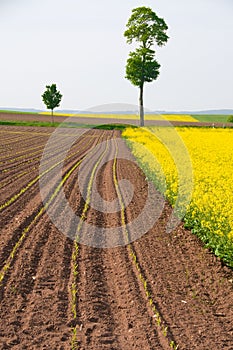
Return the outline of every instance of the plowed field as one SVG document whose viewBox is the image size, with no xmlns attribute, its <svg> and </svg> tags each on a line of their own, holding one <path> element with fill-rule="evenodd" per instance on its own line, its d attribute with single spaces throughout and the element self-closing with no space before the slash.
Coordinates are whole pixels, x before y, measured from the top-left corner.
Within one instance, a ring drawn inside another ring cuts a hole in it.
<svg viewBox="0 0 233 350">
<path fill-rule="evenodd" d="M 125 144 L 120 141 L 120 131 L 83 130 L 66 155 L 62 168 L 62 179 L 53 181 L 60 163 L 59 156 L 74 131 L 65 129 L 60 134 L 60 142 L 50 142 L 48 155 L 44 160 L 48 170 L 41 170 L 40 165 L 45 146 L 52 133 L 52 128 L 13 127 L 2 126 L 0 132 L 0 213 L 1 217 L 0 260 L 0 292 L 1 306 L 0 349 L 28 350 L 41 349 L 64 350 L 68 349 L 97 350 L 141 350 L 178 349 L 182 350 L 233 349 L 233 272 L 224 266 L 208 250 L 204 249 L 196 237 L 180 225 L 171 233 L 166 233 L 166 226 L 172 210 L 166 202 L 159 218 L 146 233 L 135 239 L 135 233 L 124 227 L 139 216 L 147 202 L 148 186 L 145 176 L 133 159 Z M 59 204 L 62 187 L 66 199 L 75 214 L 83 219 L 76 230 L 70 217 L 61 215 L 67 209 Z M 130 200 L 121 190 L 120 182 L 123 178 L 131 183 L 134 191 Z M 120 228 L 118 237 L 96 236 L 98 229 Z M 149 222 L 156 208 L 146 210 L 144 219 L 139 222 L 137 231 Z M 54 208 L 57 220 L 65 228 L 66 234 L 57 228 L 49 213 Z M 45 178 L 49 189 L 42 203 L 40 181 Z M 79 172 L 83 172 L 84 194 L 78 180 Z M 87 231 L 85 224 L 91 225 L 95 230 Z M 114 209 L 106 212 L 106 202 Z M 94 193 L 95 185 L 99 196 Z M 161 197 L 157 194 L 158 204 Z"/>
</svg>

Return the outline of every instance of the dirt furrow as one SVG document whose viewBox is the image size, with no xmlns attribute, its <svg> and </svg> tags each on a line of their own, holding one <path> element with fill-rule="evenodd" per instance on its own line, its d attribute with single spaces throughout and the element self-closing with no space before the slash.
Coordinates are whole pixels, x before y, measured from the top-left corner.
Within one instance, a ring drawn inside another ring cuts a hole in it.
<svg viewBox="0 0 233 350">
<path fill-rule="evenodd" d="M 152 298 L 156 302 L 162 318 L 180 349 L 232 349 L 233 343 L 233 302 L 232 271 L 227 268 L 223 269 L 220 262 L 205 250 L 196 237 L 182 227 L 182 224 L 170 234 L 165 231 L 172 209 L 166 204 L 163 214 L 150 231 L 139 240 L 132 244 L 134 250 L 144 278 L 147 282 L 147 287 Z M 120 178 L 124 173 L 131 174 L 129 166 L 125 164 L 119 167 Z M 126 213 L 128 222 L 132 220 L 132 212 L 127 209 Z M 144 179 L 141 177 L 142 187 Z M 135 210 L 138 205 L 135 201 Z M 134 174 L 131 180 L 135 180 Z"/>
<path fill-rule="evenodd" d="M 35 226 L 19 251 L 14 262 L 14 268 L 4 284 L 4 293 L 2 293 L 2 317 L 5 321 L 8 330 L 6 340 L 3 337 L 3 343 L 5 348 L 13 346 L 17 349 L 37 349 L 47 345 L 49 337 L 50 349 L 64 349 L 64 345 L 68 349 L 70 345 L 69 333 L 70 327 L 67 314 L 69 309 L 68 304 L 69 294 L 68 287 L 72 242 L 62 234 L 58 232 L 44 214 Z M 67 185 L 66 191 L 72 193 L 72 178 Z M 12 314 L 9 320 L 9 309 L 16 310 L 17 318 Z M 75 196 L 77 201 L 77 192 Z"/>
<path fill-rule="evenodd" d="M 111 301 L 109 297 L 110 292 L 106 283 L 107 279 L 104 273 L 103 251 L 98 249 L 79 245 L 79 252 L 76 263 L 78 264 L 78 276 L 76 280 L 77 302 L 77 319 L 74 320 L 77 331 L 76 338 L 80 349 L 84 349 L 86 348 L 119 349 L 119 345 L 116 334 L 114 334 L 115 324 L 115 314 L 112 312 Z M 98 221 L 98 225 L 103 222 L 97 213 L 97 220 L 93 219 L 93 214 L 88 211 L 87 216 L 88 223 L 91 217 L 91 223 Z M 87 168 L 87 182 L 91 181 L 92 167 Z M 115 150 L 108 149 L 106 145 L 104 151 L 111 152 Z M 96 161 L 101 158 L 101 153 L 96 159 Z M 101 180 L 104 181 L 102 173 L 101 175 Z M 82 236 L 88 233 L 82 232 Z"/>
<path fill-rule="evenodd" d="M 33 193 L 38 193 L 39 191 L 38 183 L 39 177 L 42 177 L 43 175 L 39 173 L 39 167 L 37 175 L 33 177 L 33 171 L 30 175 L 29 180 L 25 185 L 21 183 L 19 188 L 14 186 L 10 197 L 8 193 L 6 196 L 7 189 L 1 189 L 0 193 L 3 200 L 0 207 L 0 211 L 4 211 L 4 221 L 0 224 L 3 225 L 7 222 L 7 218 L 11 215 L 11 216 L 15 216 L 21 209 L 23 207 L 27 204 Z M 80 149 L 76 146 L 78 149 L 73 151 L 69 157 L 69 162 L 65 161 L 64 166 L 65 167 L 64 172 L 71 168 L 73 164 L 77 161 L 77 157 L 84 156 L 88 151 L 90 144 L 86 147 L 81 145 Z M 48 173 L 56 168 L 56 162 L 51 161 L 51 164 L 48 164 L 46 171 Z M 88 140 L 91 141 L 93 140 Z"/>
<path fill-rule="evenodd" d="M 221 264 L 217 261 L 207 251 L 200 256 L 200 251 L 203 249 L 197 240 L 191 234 L 181 229 L 174 231 L 173 236 L 168 241 L 166 238 L 167 232 L 163 231 L 152 230 L 147 236 L 142 239 L 140 245 L 135 243 L 134 247 L 138 255 L 138 259 L 143 269 L 145 275 L 150 284 L 151 293 L 156 299 L 165 318 L 181 349 L 185 349 L 187 344 L 191 344 L 193 349 L 208 348 L 209 344 L 214 349 L 231 349 L 233 342 L 233 321 L 232 284 L 222 268 Z M 147 250 L 148 243 L 157 253 L 153 257 Z M 232 276 L 230 269 L 229 274 Z"/>
<path fill-rule="evenodd" d="M 5 268 L 4 264 L 6 266 L 8 257 L 15 248 L 14 248 L 25 234 L 21 232 L 26 232 L 31 225 L 37 217 L 39 212 L 39 216 L 42 214 L 43 206 L 40 204 L 41 202 L 40 196 L 38 195 L 39 191 L 39 187 L 36 183 L 35 199 L 33 195 L 34 193 L 31 188 L 27 193 L 29 196 L 29 200 L 25 203 L 27 203 L 26 211 L 27 212 L 23 211 L 15 218 L 14 207 L 15 207 L 17 211 L 19 210 L 18 203 L 14 203 L 7 208 L 4 212 L 4 219 L 2 222 L 3 227 L 2 230 L 2 239 L 1 243 L 3 248 L 0 260 L 3 265 L 0 267 Z M 78 157 L 66 165 L 66 169 L 64 173 L 68 171 L 73 164 L 78 164 Z M 50 195 L 53 196 L 53 192 L 56 188 L 51 187 Z M 80 152 L 79 156 L 81 156 L 87 152 L 86 148 L 83 154 Z M 12 217 L 14 218 L 13 222 L 8 222 Z M 22 206 L 22 199 L 25 200 L 23 195 L 20 202 Z M 95 142 L 98 142 L 98 138 L 96 138 Z M 46 200 L 51 200 L 51 197 Z"/>
<path fill-rule="evenodd" d="M 4 298 L 2 302 L 2 309 L 1 314 L 4 321 L 4 329 L 8 328 L 5 333 L 6 345 L 11 346 L 15 345 L 13 349 L 39 349 L 46 348 L 49 343 L 50 349 L 64 349 L 64 345 L 68 350 L 70 341 L 69 337 L 68 298 L 69 293 L 68 288 L 70 264 L 70 258 L 66 256 L 70 251 L 72 244 L 65 236 L 55 229 L 48 220 L 44 217 L 40 221 L 31 234 L 28 240 L 25 242 L 24 249 L 20 250 L 15 263 L 14 271 L 11 275 L 5 288 Z M 9 313 L 10 309 L 15 311 Z"/>
<path fill-rule="evenodd" d="M 80 239 L 86 238 L 90 246 L 74 242 L 56 228 L 43 207 L 38 182 L 32 186 L 15 201 L 1 211 L 0 265 L 3 267 L 24 230 L 28 228 L 28 232 L 14 254 L 3 280 L 0 294 L 1 306 L 0 349 L 27 350 L 45 349 L 60 350 L 121 350 L 142 349 L 148 350 L 171 349 L 170 339 L 182 350 L 193 349 L 233 350 L 233 271 L 223 266 L 209 251 L 204 249 L 196 237 L 183 228 L 182 224 L 170 234 L 165 232 L 171 209 L 166 203 L 161 215 L 150 230 L 128 246 L 100 249 L 92 247 L 97 244 L 110 245 L 112 237 L 96 235 L 99 228 L 118 228 L 114 241 L 121 245 L 125 240 L 125 229 L 121 229 L 122 222 L 130 223 L 139 216 L 147 202 L 148 183 L 124 143 L 103 141 L 119 136 L 119 131 L 90 130 L 80 136 L 69 152 L 64 163 L 62 184 L 65 196 L 74 212 L 86 222 L 95 226 L 95 231 L 88 230 L 83 223 Z M 49 137 L 52 129 L 22 128 L 22 135 L 17 127 L 3 127 L 12 137 L 3 139 L 3 144 L 8 142 L 12 150 L 21 143 L 27 148 L 37 147 Z M 66 209 L 60 198 L 60 187 L 47 177 L 48 192 L 46 200 L 54 211 L 54 218 L 65 226 L 69 235 L 74 238 L 77 229 L 69 216 L 62 216 Z M 19 191 L 31 179 L 35 178 L 35 173 L 31 173 L 0 189 L 0 194 L 4 201 Z M 119 181 L 126 178 L 133 186 L 134 193 L 126 209 L 119 211 L 119 203 L 127 198 L 127 191 L 123 194 Z M 149 209 L 138 228 L 143 229 L 154 212 Z M 109 208 L 115 199 L 116 203 L 115 212 L 106 213 L 106 204 Z M 122 159 L 112 160 L 116 155 L 116 143 L 119 149 Z M 87 153 L 89 154 L 82 170 L 79 162 Z M 48 152 L 48 162 L 56 163 L 55 156 Z M 163 328 L 159 323 L 153 307 L 159 312 Z M 135 237 L 136 232 L 128 231 L 129 239 Z M 81 192 L 79 177 L 83 177 L 83 187 Z M 103 143 L 100 148 L 92 149 L 97 143 Z M 8 179 L 7 173 L 2 178 L 4 182 Z M 100 167 L 95 167 L 101 158 Z M 60 151 L 54 147 L 55 154 Z M 35 158 L 32 165 L 37 166 Z M 158 194 L 157 205 L 161 199 Z M 96 188 L 92 182 L 96 180 Z M 94 195 L 95 190 L 100 197 Z"/>
<path fill-rule="evenodd" d="M 127 248 L 123 247 L 111 249 L 99 249 L 80 245 L 78 261 L 79 270 L 77 287 L 78 303 L 77 301 L 78 327 L 77 338 L 81 349 L 137 349 L 141 347 L 144 349 L 168 349 L 167 344 L 160 339 L 153 324 L 153 315 L 149 307 L 142 288 L 141 288 Z M 101 196 L 106 200 L 111 201 L 116 195 L 112 169 L 113 167 L 113 160 L 102 167 L 98 175 L 99 188 Z M 115 214 L 114 221 L 112 215 L 107 215 L 93 210 L 89 210 L 87 218 L 88 222 L 99 226 L 100 222 L 104 227 L 110 227 L 116 224 L 121 225 L 121 219 L 119 212 Z M 111 148 L 110 152 L 114 155 L 115 149 Z"/>
</svg>

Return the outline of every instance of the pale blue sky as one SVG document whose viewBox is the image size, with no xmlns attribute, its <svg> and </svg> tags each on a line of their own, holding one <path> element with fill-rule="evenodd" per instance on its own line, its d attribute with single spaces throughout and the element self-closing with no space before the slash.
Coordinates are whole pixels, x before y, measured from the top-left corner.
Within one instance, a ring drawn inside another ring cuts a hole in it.
<svg viewBox="0 0 233 350">
<path fill-rule="evenodd" d="M 146 85 L 145 94 L 145 105 L 151 110 L 193 110 L 223 108 L 233 108 L 233 0 L 227 0 L 150 0 L 144 1 L 132 0 L 128 1 L 88 0 L 0 0 L 0 31 L 1 35 L 0 78 L 0 107 L 45 108 L 40 98 L 46 84 L 56 83 L 63 96 L 60 109 L 84 109 L 97 105 L 115 103 L 138 104 L 138 89 L 130 84 L 125 78 L 125 65 L 131 46 L 126 44 L 123 34 L 132 9 L 139 6 L 149 6 L 168 23 L 170 40 L 166 46 L 157 49 L 157 58 L 161 65 L 160 75 L 157 81 Z"/>
</svg>

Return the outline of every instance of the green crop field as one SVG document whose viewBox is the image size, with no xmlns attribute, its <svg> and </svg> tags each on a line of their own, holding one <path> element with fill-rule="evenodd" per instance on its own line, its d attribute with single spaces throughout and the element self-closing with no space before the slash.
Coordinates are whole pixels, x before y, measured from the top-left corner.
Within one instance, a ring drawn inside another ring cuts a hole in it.
<svg viewBox="0 0 233 350">
<path fill-rule="evenodd" d="M 215 122 L 226 123 L 229 116 L 230 115 L 193 115 L 191 116 L 201 122 L 213 122 L 213 123 Z"/>
</svg>

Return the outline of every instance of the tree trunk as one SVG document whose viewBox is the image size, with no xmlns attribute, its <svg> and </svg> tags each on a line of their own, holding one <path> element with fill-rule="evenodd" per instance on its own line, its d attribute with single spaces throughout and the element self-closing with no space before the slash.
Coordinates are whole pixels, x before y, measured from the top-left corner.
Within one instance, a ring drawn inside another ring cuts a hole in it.
<svg viewBox="0 0 233 350">
<path fill-rule="evenodd" d="M 54 124 L 54 119 L 53 112 L 53 108 L 51 111 L 52 120 L 52 124 Z"/>
<path fill-rule="evenodd" d="M 139 104 L 140 110 L 140 126 L 144 126 L 144 113 L 143 98 L 143 85 L 141 85 L 140 88 Z"/>
</svg>

